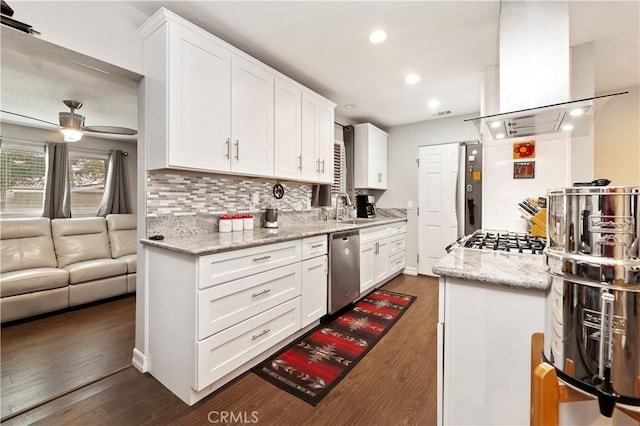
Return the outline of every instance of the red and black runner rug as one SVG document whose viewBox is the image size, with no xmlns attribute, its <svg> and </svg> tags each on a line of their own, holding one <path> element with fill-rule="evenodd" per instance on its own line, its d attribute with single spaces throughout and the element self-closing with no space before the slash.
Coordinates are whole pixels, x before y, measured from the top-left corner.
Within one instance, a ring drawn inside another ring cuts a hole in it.
<svg viewBox="0 0 640 426">
<path fill-rule="evenodd" d="M 386 333 L 394 325 L 417 297 L 383 290 L 376 290 L 357 302 L 350 309 L 327 322 L 320 325 L 257 366 L 252 371 L 275 385 L 315 406 L 345 376 Z"/>
</svg>

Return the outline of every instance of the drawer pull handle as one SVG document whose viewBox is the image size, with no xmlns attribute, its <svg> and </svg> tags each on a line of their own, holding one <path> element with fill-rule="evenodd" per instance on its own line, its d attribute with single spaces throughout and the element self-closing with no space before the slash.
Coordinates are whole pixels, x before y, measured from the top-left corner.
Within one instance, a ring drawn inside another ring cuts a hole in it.
<svg viewBox="0 0 640 426">
<path fill-rule="evenodd" d="M 324 246 L 325 245 L 321 243 L 321 244 L 312 245 L 311 248 L 319 248 Z"/>
<path fill-rule="evenodd" d="M 254 258 L 253 261 L 257 261 L 264 260 L 271 258 L 271 256 L 269 255 L 265 256 L 259 257 L 258 258 Z"/>
<path fill-rule="evenodd" d="M 264 335 L 270 332 L 270 329 L 264 329 L 262 332 L 256 335 L 253 335 L 251 339 L 254 340 L 255 340 Z"/>
<path fill-rule="evenodd" d="M 265 289 L 262 291 L 257 293 L 253 293 L 252 296 L 252 297 L 256 297 L 267 293 L 271 291 L 270 289 Z"/>
</svg>

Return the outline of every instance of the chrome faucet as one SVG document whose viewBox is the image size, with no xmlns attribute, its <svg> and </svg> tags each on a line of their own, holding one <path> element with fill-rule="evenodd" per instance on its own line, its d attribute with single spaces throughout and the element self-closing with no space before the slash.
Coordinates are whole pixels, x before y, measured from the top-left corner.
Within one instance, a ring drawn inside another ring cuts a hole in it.
<svg viewBox="0 0 640 426">
<path fill-rule="evenodd" d="M 336 211 L 335 218 L 336 216 L 336 221 L 342 220 L 346 219 L 342 217 L 341 219 L 339 214 L 340 208 L 340 201 L 343 197 L 345 200 L 345 208 L 350 206 L 352 205 L 351 200 L 349 196 L 346 192 L 340 192 L 336 197 Z M 345 218 L 349 220 L 351 218 L 349 217 Z"/>
</svg>

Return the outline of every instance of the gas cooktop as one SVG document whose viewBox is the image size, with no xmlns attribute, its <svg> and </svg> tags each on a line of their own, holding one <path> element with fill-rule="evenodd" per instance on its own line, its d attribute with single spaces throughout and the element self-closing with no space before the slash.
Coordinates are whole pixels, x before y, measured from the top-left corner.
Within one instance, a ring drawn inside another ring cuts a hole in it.
<svg viewBox="0 0 640 426">
<path fill-rule="evenodd" d="M 530 254 L 542 254 L 546 244 L 546 238 L 532 236 L 528 234 L 510 232 L 477 230 L 465 239 L 461 241 L 461 246 L 466 248 L 488 250 L 504 251 L 508 252 Z"/>
</svg>

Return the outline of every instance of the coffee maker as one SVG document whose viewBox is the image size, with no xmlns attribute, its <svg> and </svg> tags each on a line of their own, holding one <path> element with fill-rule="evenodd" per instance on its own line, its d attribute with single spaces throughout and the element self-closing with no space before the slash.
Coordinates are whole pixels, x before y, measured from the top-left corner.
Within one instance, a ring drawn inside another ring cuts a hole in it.
<svg viewBox="0 0 640 426">
<path fill-rule="evenodd" d="M 370 195 L 366 194 L 356 195 L 356 212 L 358 218 L 372 218 L 376 216 L 375 203 L 375 196 Z"/>
</svg>

